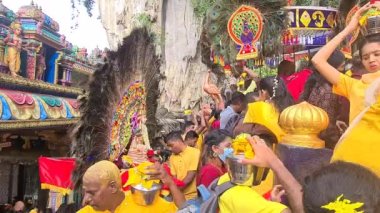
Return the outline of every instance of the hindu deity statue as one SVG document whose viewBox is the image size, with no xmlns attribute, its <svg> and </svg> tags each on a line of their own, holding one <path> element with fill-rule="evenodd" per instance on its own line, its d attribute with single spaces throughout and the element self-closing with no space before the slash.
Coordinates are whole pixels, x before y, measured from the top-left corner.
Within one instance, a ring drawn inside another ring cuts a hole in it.
<svg viewBox="0 0 380 213">
<path fill-rule="evenodd" d="M 21 35 L 22 31 L 22 27 L 20 22 L 16 21 L 12 23 L 10 27 L 11 31 L 4 40 L 4 41 L 6 45 L 5 64 L 9 66 L 10 74 L 13 76 L 18 76 L 19 74 L 21 62 L 20 53 L 21 53 L 22 41 Z"/>
<path fill-rule="evenodd" d="M 249 25 L 247 21 L 244 21 L 243 26 L 243 31 L 240 37 L 242 42 L 243 42 L 244 48 L 243 46 L 243 51 L 247 53 L 252 52 L 253 48 L 252 43 L 254 37 L 254 33 L 252 31 L 249 27 Z"/>
<path fill-rule="evenodd" d="M 39 52 L 39 54 L 37 54 L 37 60 L 36 75 L 36 79 L 39 80 L 43 80 L 43 77 L 46 67 L 45 57 L 44 48 L 41 48 Z"/>
</svg>

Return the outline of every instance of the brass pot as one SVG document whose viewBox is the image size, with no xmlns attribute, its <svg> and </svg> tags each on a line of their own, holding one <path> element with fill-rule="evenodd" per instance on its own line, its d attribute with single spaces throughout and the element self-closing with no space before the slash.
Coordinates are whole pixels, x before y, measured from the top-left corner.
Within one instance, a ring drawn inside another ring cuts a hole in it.
<svg viewBox="0 0 380 213">
<path fill-rule="evenodd" d="M 136 204 L 143 206 L 147 206 L 152 204 L 159 196 L 160 192 L 162 186 L 159 184 L 155 184 L 149 189 L 144 188 L 141 184 L 130 187 L 131 188 L 132 198 Z"/>
</svg>

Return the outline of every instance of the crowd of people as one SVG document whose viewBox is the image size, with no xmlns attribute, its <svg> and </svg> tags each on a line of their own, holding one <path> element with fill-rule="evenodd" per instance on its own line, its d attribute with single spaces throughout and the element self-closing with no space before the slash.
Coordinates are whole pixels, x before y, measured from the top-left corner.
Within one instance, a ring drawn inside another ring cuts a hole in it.
<svg viewBox="0 0 380 213">
<path fill-rule="evenodd" d="M 149 151 L 144 159 L 151 162 L 141 171 L 144 175 L 140 182 L 159 180 L 160 184 L 153 184 L 150 189 L 145 188 L 141 189 L 134 185 L 128 185 L 132 177 L 130 172 L 110 161 L 100 161 L 89 167 L 83 177 L 83 202 L 79 213 L 106 212 L 118 213 L 123 212 L 275 212 L 283 213 L 290 212 L 358 212 L 375 213 L 380 212 L 380 166 L 378 157 L 380 132 L 380 34 L 369 35 L 364 38 L 359 48 L 360 53 L 350 71 L 346 70 L 345 57 L 338 49 L 343 40 L 358 28 L 361 15 L 370 8 L 379 6 L 379 4 L 365 4 L 352 18 L 346 28 L 332 39 L 311 58 L 312 65 L 298 72 L 294 63 L 286 60 L 280 63 L 277 76 L 261 78 L 245 66 L 241 68 L 252 81 L 245 87 L 230 85 L 221 90 L 210 81 L 211 70 L 207 75 L 202 87 L 214 102 L 202 104 L 199 112 L 189 115 L 180 131 L 174 131 L 167 134 L 164 139 L 164 150 L 171 153 L 169 158 L 157 155 L 157 151 Z M 318 135 L 326 142 L 326 148 L 333 151 L 331 163 L 312 172 L 303 181 L 297 180 L 275 153 L 276 144 L 280 143 L 285 133 L 279 124 L 279 116 L 286 107 L 305 101 L 326 111 L 330 121 L 328 128 Z M 247 140 L 254 154 L 254 158 L 238 158 L 237 163 L 243 165 L 252 165 L 258 168 L 269 168 L 266 178 L 253 185 L 251 179 L 241 184 L 237 184 L 232 181 L 228 160 L 234 156 L 233 139 L 241 137 Z M 74 208 L 64 212 L 75 212 Z"/>
<path fill-rule="evenodd" d="M 150 159 L 156 164 L 146 167 L 146 174 L 151 179 L 159 179 L 170 192 L 170 196 L 159 196 L 151 205 L 137 205 L 133 198 L 134 190 L 123 191 L 119 168 L 109 161 L 99 162 L 89 168 L 83 178 L 84 199 L 83 203 L 85 207 L 78 212 L 173 212 L 374 212 L 380 212 L 380 168 L 377 157 L 379 148 L 378 141 L 380 133 L 378 118 L 380 82 L 380 35 L 366 36 L 359 48 L 361 65 L 356 62 L 349 72 L 345 68 L 345 57 L 337 48 L 342 41 L 357 28 L 361 14 L 374 5 L 368 3 L 356 13 L 347 27 L 316 53 L 311 60 L 312 66 L 295 73 L 295 62 L 283 61 L 278 68 L 278 76 L 260 78 L 246 66 L 242 70 L 252 79 L 252 83 L 244 88 L 230 85 L 222 91 L 210 81 L 211 70 L 204 81 L 203 89 L 214 101 L 203 105 L 198 113 L 194 113 L 184 124 L 182 130 L 170 132 L 165 138 L 165 149 L 170 150 L 171 155 L 167 161 Z M 277 122 L 281 113 L 286 107 L 305 101 L 326 110 L 330 123 L 326 130 L 320 133 L 320 138 L 326 142 L 326 148 L 333 150 L 331 164 L 318 169 L 299 182 L 287 169 L 274 151 L 276 144 L 280 142 L 284 132 Z M 270 169 L 266 179 L 259 184 L 239 184 L 231 183 L 231 175 L 227 159 L 234 155 L 233 140 L 243 134 L 255 155 L 252 159 L 239 159 L 237 163 Z M 256 87 L 253 91 L 252 84 Z"/>
</svg>

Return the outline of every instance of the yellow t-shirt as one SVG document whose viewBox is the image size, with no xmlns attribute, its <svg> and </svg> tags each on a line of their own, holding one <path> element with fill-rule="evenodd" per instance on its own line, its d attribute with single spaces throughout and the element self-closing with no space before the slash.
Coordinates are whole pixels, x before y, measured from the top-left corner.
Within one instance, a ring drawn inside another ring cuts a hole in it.
<svg viewBox="0 0 380 213">
<path fill-rule="evenodd" d="M 380 97 L 378 97 L 377 102 L 371 106 L 354 128 L 349 132 L 341 142 L 336 145 L 332 158 L 332 162 L 337 161 L 343 161 L 358 164 L 367 168 L 378 175 L 380 178 L 380 154 L 379 156 L 380 145 L 379 141 L 380 137 Z"/>
<path fill-rule="evenodd" d="M 125 198 L 122 203 L 118 206 L 114 213 L 124 213 L 128 212 L 145 213 L 152 213 L 150 212 L 159 213 L 174 213 L 178 210 L 174 203 L 170 202 L 167 201 L 160 197 L 157 198 L 154 203 L 148 206 L 141 206 L 137 204 L 134 202 L 130 191 L 129 191 L 125 193 Z M 76 213 L 110 213 L 110 211 L 98 211 L 94 210 L 91 206 L 85 206 L 85 207 L 81 209 Z"/>
<path fill-rule="evenodd" d="M 169 160 L 171 173 L 175 176 L 176 176 L 177 179 L 182 180 L 187 176 L 188 171 L 197 171 L 199 159 L 200 157 L 200 152 L 198 149 L 191 147 L 187 146 L 184 151 L 177 155 L 172 155 Z M 187 200 L 192 199 L 197 197 L 196 181 L 196 177 L 183 191 L 184 195 Z"/>
<path fill-rule="evenodd" d="M 239 212 L 260 213 L 280 213 L 288 208 L 281 203 L 273 202 L 269 201 L 265 199 L 253 189 L 248 186 L 241 186 L 237 185 L 229 189 L 222 194 L 219 200 L 219 205 L 220 213 L 235 213 Z M 218 182 L 218 185 L 222 184 L 230 180 L 228 174 L 224 174 L 226 175 L 221 176 Z"/>
<path fill-rule="evenodd" d="M 348 75 L 340 74 L 338 83 L 335 85 L 333 85 L 333 93 L 346 97 L 350 103 L 350 107 L 349 122 L 351 123 L 352 121 L 365 107 L 364 101 L 365 91 L 376 78 L 380 77 L 380 70 L 379 72 L 367 74 L 363 75 L 361 80 L 359 80 L 346 76 Z"/>
</svg>

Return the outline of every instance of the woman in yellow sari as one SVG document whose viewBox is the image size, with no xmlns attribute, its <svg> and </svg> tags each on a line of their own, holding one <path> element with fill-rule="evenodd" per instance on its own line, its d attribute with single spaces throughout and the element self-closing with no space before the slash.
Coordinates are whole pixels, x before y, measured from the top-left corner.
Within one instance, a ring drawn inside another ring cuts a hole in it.
<svg viewBox="0 0 380 213">
<path fill-rule="evenodd" d="M 360 80 L 354 79 L 344 75 L 327 63 L 328 58 L 339 45 L 342 42 L 359 27 L 359 21 L 363 13 L 371 8 L 380 8 L 379 3 L 371 4 L 369 3 L 358 10 L 344 30 L 337 35 L 314 56 L 312 60 L 315 67 L 329 82 L 333 84 L 333 92 L 339 95 L 346 97 L 350 102 L 350 126 L 339 142 L 334 151 L 332 161 L 343 161 L 356 163 L 368 168 L 380 176 L 380 166 L 379 162 L 380 158 L 378 154 L 380 150 L 380 145 L 379 141 L 380 135 L 380 122 L 379 118 L 380 114 L 379 100 L 377 92 L 380 76 L 380 34 L 367 35 L 359 47 L 360 55 L 363 65 L 369 73 L 362 76 Z M 370 101 L 365 99 L 371 99 Z"/>
<path fill-rule="evenodd" d="M 8 34 L 8 35 L 4 40 L 7 46 L 5 58 L 5 64 L 9 66 L 9 69 L 12 76 L 17 76 L 20 70 L 21 60 L 20 56 L 22 41 L 21 34 L 22 30 L 21 23 L 16 21 L 11 24 L 11 27 L 12 33 Z"/>
</svg>

